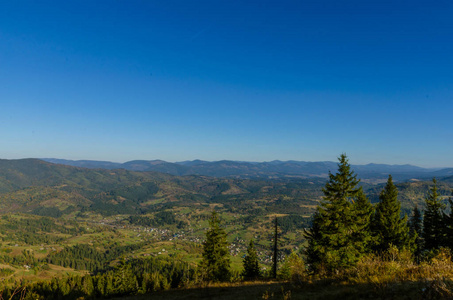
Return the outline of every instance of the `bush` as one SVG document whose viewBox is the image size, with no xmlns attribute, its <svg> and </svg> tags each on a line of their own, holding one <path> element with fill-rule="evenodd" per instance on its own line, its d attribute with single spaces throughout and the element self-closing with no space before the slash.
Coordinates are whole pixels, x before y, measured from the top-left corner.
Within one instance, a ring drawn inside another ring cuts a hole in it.
<svg viewBox="0 0 453 300">
<path fill-rule="evenodd" d="M 284 280 L 289 280 L 297 284 L 301 284 L 306 280 L 307 276 L 304 262 L 300 256 L 297 253 L 293 252 L 288 256 L 287 256 L 278 274 L 278 278 Z"/>
</svg>

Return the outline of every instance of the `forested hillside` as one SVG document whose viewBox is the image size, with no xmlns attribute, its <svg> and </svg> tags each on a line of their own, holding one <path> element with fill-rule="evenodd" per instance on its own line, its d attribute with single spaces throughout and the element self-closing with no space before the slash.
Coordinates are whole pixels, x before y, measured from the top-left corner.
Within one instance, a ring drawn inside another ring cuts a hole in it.
<svg viewBox="0 0 453 300">
<path fill-rule="evenodd" d="M 132 171 L 152 171 L 170 174 L 179 176 L 198 175 L 217 177 L 225 177 L 249 179 L 252 178 L 273 179 L 278 178 L 299 178 L 320 177 L 327 178 L 328 172 L 336 170 L 336 163 L 331 161 L 312 162 L 300 161 L 281 161 L 277 160 L 268 162 L 256 162 L 234 161 L 225 160 L 219 161 L 206 161 L 198 160 L 178 162 L 172 163 L 160 160 L 136 160 L 123 163 L 116 163 L 105 161 L 79 160 L 80 161 L 48 158 L 42 159 L 48 162 L 65 165 L 97 169 L 124 169 Z M 451 176 L 453 173 L 453 168 L 423 168 L 411 165 L 366 164 L 368 165 L 352 165 L 363 181 L 374 183 L 385 181 L 387 175 L 391 173 L 396 180 L 425 179 L 435 177 Z"/>
<path fill-rule="evenodd" d="M 25 212 L 39 215 L 58 216 L 86 210 L 106 215 L 119 214 L 143 214 L 151 210 L 203 203 L 207 204 L 217 203 L 232 211 L 257 208 L 251 203 L 259 202 L 259 208 L 280 213 L 292 212 L 307 216 L 311 214 L 310 206 L 316 205 L 321 195 L 320 190 L 326 179 L 315 177 L 300 180 L 296 178 L 265 180 L 215 178 L 202 176 L 175 176 L 154 172 L 137 172 L 120 169 L 109 170 L 103 169 L 89 169 L 53 164 L 34 159 L 0 160 L 0 208 L 4 212 Z M 408 212 L 415 203 L 421 204 L 429 183 L 424 180 L 397 184 L 401 191 L 400 195 L 404 210 Z M 453 177 L 440 178 L 439 189 L 441 195 L 448 196 Z M 363 183 L 365 191 L 375 203 L 381 185 L 374 185 Z"/>
</svg>

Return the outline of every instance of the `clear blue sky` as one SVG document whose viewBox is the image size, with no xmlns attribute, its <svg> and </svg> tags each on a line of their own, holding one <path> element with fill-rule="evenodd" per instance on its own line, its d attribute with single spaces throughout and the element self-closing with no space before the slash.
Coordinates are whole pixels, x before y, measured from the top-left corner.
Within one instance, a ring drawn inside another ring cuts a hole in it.
<svg viewBox="0 0 453 300">
<path fill-rule="evenodd" d="M 121 162 L 134 159 L 159 159 L 174 161 L 197 159 L 212 160 L 224 159 L 256 161 L 281 160 L 333 160 L 344 151 L 354 164 L 370 163 L 411 164 L 434 167 L 453 167 L 453 3 L 449 1 L 332 1 L 151 1 L 44 1 L 1 1 L 0 9 L 0 158 L 47 157 L 104 160 Z"/>
</svg>

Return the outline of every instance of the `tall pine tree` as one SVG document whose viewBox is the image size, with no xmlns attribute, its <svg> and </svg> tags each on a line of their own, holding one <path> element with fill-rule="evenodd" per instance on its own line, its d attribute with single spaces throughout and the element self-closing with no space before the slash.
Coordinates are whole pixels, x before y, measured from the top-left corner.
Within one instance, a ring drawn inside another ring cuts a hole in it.
<svg viewBox="0 0 453 300">
<path fill-rule="evenodd" d="M 444 213 L 445 205 L 441 201 L 439 195 L 437 191 L 437 182 L 435 178 L 433 178 L 433 185 L 428 195 L 425 199 L 425 208 L 423 220 L 423 233 L 424 243 L 425 249 L 429 250 L 436 249 L 443 246 L 445 239 L 444 235 L 445 231 L 444 224 L 445 217 Z"/>
<path fill-rule="evenodd" d="M 273 256 L 272 275 L 273 279 L 277 277 L 277 272 L 278 254 L 278 224 L 277 217 L 275 217 L 274 232 L 274 239 Z"/>
<path fill-rule="evenodd" d="M 409 220 L 410 235 L 415 242 L 415 245 L 414 254 L 416 258 L 419 258 L 423 249 L 422 228 L 422 216 L 420 210 L 419 210 L 417 205 L 415 205 L 413 209 L 412 214 Z"/>
<path fill-rule="evenodd" d="M 413 245 L 413 241 L 410 237 L 409 232 L 409 228 L 407 222 L 407 216 L 401 217 L 401 204 L 397 198 L 398 194 L 398 191 L 396 187 L 393 183 L 392 177 L 390 174 L 387 183 L 383 190 L 381 192 L 379 197 L 380 201 L 376 206 L 376 211 L 374 216 L 372 225 L 374 234 L 376 238 L 376 243 L 374 247 L 375 251 L 384 251 L 389 249 L 390 245 L 394 245 L 399 249 L 412 249 Z"/>
<path fill-rule="evenodd" d="M 226 281 L 230 279 L 230 260 L 225 230 L 220 227 L 220 221 L 216 212 L 213 212 L 209 221 L 210 227 L 206 234 L 206 240 L 203 244 L 203 249 L 201 267 L 207 280 L 212 281 Z"/>
<path fill-rule="evenodd" d="M 443 244 L 451 249 L 453 249 L 453 197 L 449 197 L 448 203 L 449 201 L 450 210 L 449 214 L 445 215 L 444 226 L 444 242 Z M 453 196 L 453 190 L 452 192 L 452 196 Z"/>
<path fill-rule="evenodd" d="M 313 214 L 311 227 L 308 229 L 304 229 L 304 235 L 307 240 L 308 244 L 304 251 L 306 257 L 306 261 L 309 269 L 313 272 L 320 268 L 323 264 L 322 259 L 323 255 L 322 248 L 322 236 L 320 230 L 322 220 L 320 215 L 318 211 Z"/>
<path fill-rule="evenodd" d="M 247 253 L 243 259 L 243 276 L 247 279 L 255 279 L 259 277 L 260 277 L 260 272 L 258 258 L 253 241 L 254 240 L 251 240 L 247 249 Z"/>
<path fill-rule="evenodd" d="M 359 228 L 367 228 L 368 225 L 366 219 L 368 214 L 367 201 L 358 185 L 359 181 L 354 173 L 351 169 L 345 154 L 342 154 L 339 158 L 338 171 L 335 175 L 329 172 L 329 180 L 323 190 L 324 195 L 323 200 L 319 206 L 313 220 L 312 228 L 307 231 L 305 235 L 308 241 L 308 246 L 305 251 L 310 268 L 314 270 L 324 266 L 328 272 L 338 269 L 353 266 L 366 251 L 363 243 L 363 239 L 358 232 Z M 362 198 L 357 202 L 359 196 Z"/>
<path fill-rule="evenodd" d="M 374 209 L 372 205 L 364 193 L 362 187 L 360 187 L 357 197 L 352 206 L 353 222 L 351 243 L 354 243 L 354 248 L 358 249 L 360 253 L 367 253 L 371 252 L 372 245 L 374 244 L 374 241 L 371 228 L 371 220 L 374 213 Z"/>
</svg>

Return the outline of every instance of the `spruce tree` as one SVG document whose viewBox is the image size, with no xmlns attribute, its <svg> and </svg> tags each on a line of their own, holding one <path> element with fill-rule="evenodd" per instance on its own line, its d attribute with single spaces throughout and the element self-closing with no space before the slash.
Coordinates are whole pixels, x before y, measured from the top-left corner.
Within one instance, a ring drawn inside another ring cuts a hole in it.
<svg viewBox="0 0 453 300">
<path fill-rule="evenodd" d="M 253 241 L 254 240 L 251 240 L 247 249 L 247 253 L 243 259 L 243 276 L 247 279 L 255 279 L 259 277 L 260 277 L 260 272 L 258 258 Z"/>
<path fill-rule="evenodd" d="M 311 227 L 308 229 L 304 229 L 304 235 L 307 240 L 308 244 L 306 248 L 305 248 L 303 252 L 306 257 L 306 262 L 308 266 L 309 270 L 313 272 L 320 268 L 323 264 L 322 259 L 323 255 L 322 254 L 322 236 L 320 230 L 322 220 L 320 215 L 317 210 L 312 216 Z"/>
<path fill-rule="evenodd" d="M 412 238 L 415 242 L 414 254 L 416 258 L 420 257 L 421 253 L 423 249 L 422 228 L 422 216 L 420 210 L 419 210 L 417 205 L 415 205 L 413 209 L 412 214 L 409 220 L 409 224 L 410 234 Z"/>
<path fill-rule="evenodd" d="M 396 187 L 393 183 L 392 177 L 390 174 L 387 183 L 383 190 L 381 192 L 379 197 L 380 201 L 376 206 L 376 211 L 373 220 L 373 229 L 376 239 L 376 244 L 374 248 L 377 251 L 385 251 L 389 249 L 390 245 L 396 246 L 399 249 L 412 249 L 413 244 L 409 234 L 409 229 L 407 223 L 407 216 L 401 217 L 401 204 L 397 198 L 398 194 L 398 191 Z"/>
<path fill-rule="evenodd" d="M 209 221 L 210 227 L 206 234 L 206 240 L 203 244 L 203 249 L 201 265 L 200 265 L 208 281 L 226 281 L 230 279 L 230 260 L 225 230 L 220 227 L 220 221 L 216 212 L 213 212 Z"/>
<path fill-rule="evenodd" d="M 275 217 L 274 234 L 274 238 L 273 257 L 272 276 L 274 278 L 278 277 L 277 276 L 277 272 L 278 250 L 278 224 L 277 217 Z"/>
<path fill-rule="evenodd" d="M 445 215 L 444 224 L 444 242 L 443 244 L 451 249 L 453 249 L 453 197 L 449 197 L 448 203 L 449 201 L 450 210 L 449 214 Z M 452 196 L 453 196 L 453 190 L 452 192 Z"/>
<path fill-rule="evenodd" d="M 355 213 L 356 206 L 353 204 L 361 192 L 358 186 L 359 181 L 354 173 L 351 169 L 345 154 L 343 154 L 339 157 L 338 172 L 334 175 L 329 172 L 329 180 L 323 190 L 324 196 L 322 202 L 318 207 L 313 222 L 312 228 L 306 232 L 306 237 L 308 241 L 308 246 L 305 252 L 307 256 L 307 261 L 310 265 L 312 271 L 324 266 L 328 271 L 333 271 L 337 269 L 353 266 L 363 254 L 364 249 L 359 241 L 356 223 L 366 224 L 367 221 L 359 220 Z"/>
<path fill-rule="evenodd" d="M 445 230 L 444 225 L 444 213 L 445 205 L 441 201 L 439 195 L 437 191 L 437 182 L 435 178 L 433 178 L 433 185 L 428 195 L 425 199 L 425 208 L 423 220 L 423 233 L 424 243 L 425 249 L 429 250 L 436 249 L 442 246 L 445 240 L 444 235 Z"/>
<path fill-rule="evenodd" d="M 374 209 L 372 205 L 368 199 L 363 191 L 362 187 L 360 187 L 357 197 L 352 207 L 352 211 L 353 217 L 351 241 L 354 245 L 354 248 L 359 250 L 360 253 L 367 253 L 371 252 L 371 248 L 374 242 L 374 241 L 371 229 L 371 220 L 374 213 Z"/>
</svg>

